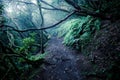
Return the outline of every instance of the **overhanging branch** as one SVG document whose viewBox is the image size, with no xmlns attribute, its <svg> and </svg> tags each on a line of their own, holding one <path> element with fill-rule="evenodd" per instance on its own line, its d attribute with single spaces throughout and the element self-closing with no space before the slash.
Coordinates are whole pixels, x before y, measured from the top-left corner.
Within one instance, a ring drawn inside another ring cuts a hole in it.
<svg viewBox="0 0 120 80">
<path fill-rule="evenodd" d="M 22 30 L 15 29 L 15 28 L 8 25 L 4 25 L 4 27 L 7 27 L 12 29 L 13 30 L 9 30 L 10 31 L 25 32 L 32 31 L 34 31 L 43 30 L 55 27 L 66 20 L 74 14 L 77 12 L 75 11 L 72 12 L 63 19 L 53 25 L 50 26 L 37 29 L 36 27 L 34 30 L 34 28 Z M 8 30 L 0 30 L 2 31 L 9 31 Z"/>
</svg>

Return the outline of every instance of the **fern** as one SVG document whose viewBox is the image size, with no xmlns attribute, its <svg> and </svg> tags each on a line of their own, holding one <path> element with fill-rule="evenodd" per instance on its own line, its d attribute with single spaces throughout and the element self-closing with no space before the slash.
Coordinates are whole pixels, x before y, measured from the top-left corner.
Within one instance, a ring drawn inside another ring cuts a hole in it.
<svg viewBox="0 0 120 80">
<path fill-rule="evenodd" d="M 63 42 L 65 45 L 73 47 L 77 49 L 82 49 L 88 44 L 91 39 L 93 34 L 94 34 L 94 32 L 100 29 L 100 22 L 99 20 L 89 16 L 80 18 L 76 19 L 73 19 L 68 21 L 62 25 L 61 26 L 59 29 L 58 27 L 58 31 L 59 35 L 57 35 L 63 37 L 64 35 L 64 40 Z"/>
<path fill-rule="evenodd" d="M 59 27 L 57 31 L 59 32 L 58 35 L 60 37 L 65 36 L 66 33 L 67 35 L 67 31 L 68 33 L 70 29 L 71 31 L 72 26 L 78 25 L 79 22 L 80 24 L 80 20 L 78 19 L 73 19 L 66 22 L 67 23 L 62 24 L 60 28 Z"/>
</svg>

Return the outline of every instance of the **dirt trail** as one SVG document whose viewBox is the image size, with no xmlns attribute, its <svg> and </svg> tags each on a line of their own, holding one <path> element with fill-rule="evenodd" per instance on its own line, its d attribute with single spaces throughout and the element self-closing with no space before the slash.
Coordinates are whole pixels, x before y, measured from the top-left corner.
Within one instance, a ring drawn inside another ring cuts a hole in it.
<svg viewBox="0 0 120 80">
<path fill-rule="evenodd" d="M 85 61 L 85 57 L 83 56 L 78 52 L 67 47 L 62 44 L 62 42 L 63 40 L 59 38 L 53 37 L 53 39 L 52 37 L 50 41 L 49 39 L 48 46 L 46 49 L 46 50 L 49 54 L 47 55 L 45 59 L 49 62 L 53 64 L 54 65 L 46 65 L 44 66 L 44 70 L 41 71 L 39 75 L 34 79 L 36 80 L 86 80 L 84 76 L 83 77 L 82 72 L 86 72 L 84 71 L 87 70 L 89 66 L 87 62 Z M 86 66 L 88 67 L 85 67 Z"/>
</svg>

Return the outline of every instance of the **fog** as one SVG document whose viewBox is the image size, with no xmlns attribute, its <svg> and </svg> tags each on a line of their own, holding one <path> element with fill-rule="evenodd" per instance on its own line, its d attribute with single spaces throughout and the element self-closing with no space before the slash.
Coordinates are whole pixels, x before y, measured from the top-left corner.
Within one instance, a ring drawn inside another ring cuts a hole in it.
<svg viewBox="0 0 120 80">
<path fill-rule="evenodd" d="M 44 27 L 47 26 L 53 25 L 54 24 L 64 18 L 68 13 L 64 11 L 63 12 L 62 9 L 65 10 L 69 10 L 73 8 L 71 7 L 66 3 L 64 1 L 62 2 L 58 0 L 41 0 L 41 2 L 39 3 L 38 4 L 37 0 L 3 0 L 3 2 L 5 6 L 5 11 L 4 13 L 6 14 L 4 14 L 7 19 L 8 19 L 7 24 L 11 25 L 12 26 L 19 25 L 18 27 L 19 29 L 34 28 L 40 28 L 41 26 L 42 20 L 41 20 L 42 18 L 41 17 L 43 17 L 44 21 Z M 42 7 L 41 8 L 41 13 L 40 12 L 39 7 Z M 42 14 L 42 16 L 39 14 L 43 13 Z M 59 10 L 60 8 L 61 10 Z M 40 4 L 40 6 L 39 5 Z"/>
</svg>

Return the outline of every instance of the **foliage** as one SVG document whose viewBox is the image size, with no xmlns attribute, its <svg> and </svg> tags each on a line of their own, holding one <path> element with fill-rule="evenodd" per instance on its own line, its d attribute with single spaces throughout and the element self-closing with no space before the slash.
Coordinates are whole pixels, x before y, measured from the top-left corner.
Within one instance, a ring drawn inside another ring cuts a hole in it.
<svg viewBox="0 0 120 80">
<path fill-rule="evenodd" d="M 29 51 L 31 46 L 34 44 L 35 44 L 35 39 L 31 37 L 27 37 L 29 38 L 24 38 L 22 41 L 23 46 L 20 47 L 19 51 L 20 53 L 24 53 L 28 54 L 28 50 Z"/>
<path fill-rule="evenodd" d="M 66 35 L 69 30 L 70 30 L 72 26 L 74 26 L 80 22 L 80 19 L 75 19 L 68 21 L 61 25 L 58 31 L 59 31 L 58 36 L 61 37 Z"/>
<path fill-rule="evenodd" d="M 36 51 L 41 48 L 40 47 L 41 43 L 40 45 L 38 38 L 36 38 L 38 35 L 38 33 L 34 32 L 35 33 L 30 32 L 32 33 L 27 33 L 27 35 L 25 34 L 19 33 L 15 31 L 8 31 L 8 28 L 5 28 L 4 26 L 5 20 L 1 12 L 0 13 L 0 37 L 1 35 L 0 40 L 0 75 L 1 73 L 0 78 L 2 80 L 18 80 L 16 79 L 23 80 L 27 80 L 27 78 L 22 76 L 24 75 L 28 76 L 29 75 L 28 72 L 31 71 L 31 73 L 33 69 L 40 66 L 45 62 L 43 62 L 45 55 L 48 53 L 42 54 L 41 54 L 37 52 Z M 45 44 L 47 40 L 47 35 L 45 32 L 43 35 L 44 40 L 43 44 Z M 2 6 L 0 6 L 0 11 L 3 11 Z M 3 29 L 4 28 L 6 29 L 6 31 L 2 31 Z M 36 54 L 37 53 L 39 54 Z"/>
<path fill-rule="evenodd" d="M 6 31 L 2 31 L 2 29 L 4 26 L 5 20 L 2 14 L 3 9 L 3 5 L 0 4 L 0 49 L 0 79 L 3 80 L 18 80 L 16 79 L 23 80 L 27 80 L 27 78 L 22 76 L 31 72 L 32 72 L 32 69 L 37 67 L 43 63 L 42 61 L 47 53 L 41 54 L 37 54 L 35 53 L 40 53 L 41 45 L 46 43 L 47 39 L 48 39 L 47 35 L 45 31 L 43 31 L 43 43 L 41 43 L 41 36 L 39 33 L 39 31 L 34 31 L 37 33 L 29 33 L 31 32 L 24 33 L 20 33 L 13 31 L 8 31 L 7 32 L 8 28 L 5 28 Z M 100 30 L 100 20 L 97 18 L 89 16 L 87 16 L 88 14 L 86 13 L 90 13 L 93 15 L 97 15 L 97 17 L 101 18 L 102 20 L 101 16 L 114 21 L 115 20 L 120 19 L 120 1 L 118 0 L 64 0 L 70 4 L 71 5 L 78 11 L 77 15 L 79 15 L 79 11 L 83 11 L 83 15 L 86 12 L 85 17 L 80 17 L 76 19 L 69 20 L 66 22 L 58 29 L 60 38 L 61 37 L 64 37 L 64 39 L 63 43 L 68 46 L 70 46 L 79 50 L 83 50 L 89 44 L 93 38 L 95 33 Z M 35 9 L 34 6 L 32 10 L 31 8 L 24 11 L 26 12 L 16 17 L 19 18 L 19 21 L 15 21 L 14 23 L 18 22 L 17 23 L 17 25 L 15 24 L 18 28 L 22 29 L 31 28 L 35 27 L 39 22 L 33 20 L 36 20 L 31 16 L 35 14 L 28 13 L 27 15 L 27 12 L 32 12 L 33 9 Z M 113 77 L 116 72 L 108 72 L 115 69 L 119 69 L 118 64 L 119 61 L 115 61 L 116 57 L 119 58 L 119 54 L 117 55 L 116 56 L 117 52 L 116 53 L 107 55 L 108 56 L 114 56 L 112 68 L 110 65 L 110 70 L 106 71 L 105 74 L 107 75 L 107 79 L 109 80 Z M 106 48 L 108 48 L 108 46 L 105 48 L 104 44 L 103 47 L 104 49 L 100 51 L 108 52 L 106 51 L 109 50 L 113 50 L 111 52 L 115 50 L 111 49 L 116 45 L 109 46 L 111 47 L 108 49 L 106 50 Z M 116 43 L 114 41 L 112 42 L 109 43 L 118 44 L 120 43 Z M 37 20 L 41 22 L 40 18 Z M 17 15 L 20 12 L 16 12 Z M 94 42 L 95 42 L 98 40 L 96 39 Z M 99 17 L 98 15 L 96 14 L 99 14 Z M 36 24 L 33 23 L 36 22 Z M 119 76 L 117 75 L 116 75 L 117 77 Z M 20 10 L 23 11 L 25 10 Z M 9 24 L 12 22 L 8 23 Z"/>
<path fill-rule="evenodd" d="M 76 5 L 78 5 L 84 12 L 92 14 L 93 13 L 92 17 L 93 15 L 95 18 L 97 14 L 97 17 L 99 18 L 97 19 L 93 18 L 86 19 L 88 16 L 84 19 L 79 19 L 82 20 L 88 21 L 86 22 L 87 23 L 83 22 L 82 26 L 78 26 L 79 23 L 80 24 L 81 24 L 80 20 L 79 22 L 77 20 L 72 22 L 72 20 L 68 21 L 68 24 L 66 21 L 65 25 L 61 26 L 63 28 L 60 30 L 65 29 L 65 32 L 64 31 L 60 33 L 64 34 L 62 33 L 64 32 L 65 34 L 64 43 L 68 45 L 69 46 L 76 47 L 79 49 L 84 49 L 84 52 L 89 52 L 89 54 L 93 56 L 92 58 L 96 61 L 95 62 L 94 64 L 98 66 L 96 67 L 100 67 L 95 71 L 99 72 L 94 76 L 98 76 L 97 75 L 102 77 L 102 80 L 119 80 L 120 72 L 119 74 L 120 66 L 119 60 L 120 54 L 119 55 L 120 50 L 119 49 L 119 45 L 118 45 L 120 40 L 119 35 L 118 37 L 120 31 L 119 28 L 119 23 L 116 23 L 115 26 L 109 27 L 110 26 L 106 26 L 100 31 L 96 31 L 99 30 L 100 30 L 100 22 L 98 19 L 100 18 L 102 19 L 106 19 L 112 22 L 116 21 L 120 19 L 120 0 L 77 0 L 78 1 L 79 3 L 73 1 L 77 1 L 75 0 L 70 0 L 67 2 L 72 1 L 74 2 L 73 3 L 68 3 L 70 4 L 73 6 L 77 9 L 79 8 L 75 6 Z M 89 47 L 96 50 L 91 50 L 90 52 L 89 48 L 87 48 Z M 77 28 L 75 30 L 74 32 L 74 28 Z M 88 47 L 85 47 L 87 44 L 88 46 Z M 106 21 L 105 24 L 107 24 L 108 25 Z M 99 34 L 99 36 L 95 36 Z M 76 24 L 77 21 L 78 23 L 78 24 Z M 117 28 L 114 27 L 118 26 L 117 27 Z M 66 30 L 66 29 L 70 29 L 68 30 Z M 67 27 L 69 26 L 70 28 Z M 92 29 L 91 27 L 92 25 Z M 72 26 L 73 28 L 71 28 Z M 106 67 L 106 71 L 105 69 Z M 84 2 L 81 2 L 82 1 Z M 85 27 L 82 27 L 83 26 Z M 94 52 L 91 52 L 92 51 Z"/>
<path fill-rule="evenodd" d="M 0 72 L 4 72 L 2 73 L 1 74 L 0 79 L 10 78 L 9 80 L 12 80 L 18 78 L 18 77 L 17 78 L 16 76 L 14 76 L 19 74 L 21 76 L 24 74 L 25 76 L 26 74 L 26 72 L 29 71 L 30 68 L 31 70 L 35 68 L 34 67 L 38 66 L 38 67 L 43 63 L 40 63 L 44 58 L 46 54 L 47 53 L 43 54 L 39 54 L 41 53 L 34 55 L 33 56 L 33 52 L 37 51 L 36 50 L 35 46 L 32 46 L 35 44 L 35 40 L 33 36 L 31 36 L 26 38 L 25 38 L 20 41 L 22 42 L 18 42 L 23 45 L 19 46 L 15 47 L 17 48 L 13 48 L 13 46 L 9 47 L 11 45 L 5 45 L 4 42 L 0 40 L 0 43 L 3 45 L 0 45 L 1 49 L 0 48 L 1 52 L 0 63 L 1 64 L 0 67 Z M 6 39 L 8 42 L 9 43 L 11 44 L 7 38 Z M 22 77 L 21 77 L 19 77 L 21 79 L 25 79 Z M 3 36 L 6 37 L 8 36 Z M 12 74 L 16 74 L 14 75 Z"/>
<path fill-rule="evenodd" d="M 65 36 L 64 39 L 63 43 L 67 45 L 75 48 L 80 50 L 84 48 L 89 42 L 94 34 L 94 32 L 100 29 L 100 21 L 98 19 L 94 19 L 93 17 L 88 16 L 86 17 L 79 18 L 77 19 L 73 19 L 69 21 L 68 21 L 62 25 L 59 29 L 59 36 Z"/>
</svg>

